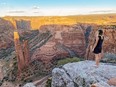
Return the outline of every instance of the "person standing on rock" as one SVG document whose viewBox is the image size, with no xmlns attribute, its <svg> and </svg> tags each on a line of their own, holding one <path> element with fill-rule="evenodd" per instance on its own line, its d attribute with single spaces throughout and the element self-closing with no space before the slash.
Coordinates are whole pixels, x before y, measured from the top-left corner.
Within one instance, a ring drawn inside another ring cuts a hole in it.
<svg viewBox="0 0 116 87">
<path fill-rule="evenodd" d="M 102 31 L 101 29 L 97 31 L 95 35 L 95 42 L 93 46 L 92 51 L 95 55 L 96 67 L 100 66 L 99 65 L 100 60 L 102 56 L 102 45 L 104 40 L 103 29 Z"/>
</svg>

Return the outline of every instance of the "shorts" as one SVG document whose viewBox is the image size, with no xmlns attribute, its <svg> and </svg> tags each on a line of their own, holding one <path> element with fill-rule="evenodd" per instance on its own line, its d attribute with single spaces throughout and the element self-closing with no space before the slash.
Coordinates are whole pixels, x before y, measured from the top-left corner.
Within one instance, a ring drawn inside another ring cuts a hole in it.
<svg viewBox="0 0 116 87">
<path fill-rule="evenodd" d="M 96 47 L 93 52 L 93 53 L 98 54 L 102 52 L 102 48 L 100 47 Z"/>
</svg>

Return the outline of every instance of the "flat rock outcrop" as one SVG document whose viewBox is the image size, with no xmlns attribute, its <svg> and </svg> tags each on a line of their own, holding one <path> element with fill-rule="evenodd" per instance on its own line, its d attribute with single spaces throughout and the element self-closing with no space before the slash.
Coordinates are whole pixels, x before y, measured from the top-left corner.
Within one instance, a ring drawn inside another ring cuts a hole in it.
<svg viewBox="0 0 116 87">
<path fill-rule="evenodd" d="M 37 87 L 32 83 L 27 83 L 27 84 L 22 87 Z"/>
<path fill-rule="evenodd" d="M 93 84 L 96 87 L 116 87 L 116 86 L 110 85 L 109 86 L 108 81 L 112 78 L 116 77 L 116 66 L 114 66 L 110 64 L 100 63 L 100 65 L 97 69 L 97 67 L 95 67 L 95 62 L 93 61 L 83 61 L 79 62 L 71 63 L 66 64 L 63 66 L 62 67 L 53 69 L 52 74 L 52 87 L 92 87 Z"/>
</svg>

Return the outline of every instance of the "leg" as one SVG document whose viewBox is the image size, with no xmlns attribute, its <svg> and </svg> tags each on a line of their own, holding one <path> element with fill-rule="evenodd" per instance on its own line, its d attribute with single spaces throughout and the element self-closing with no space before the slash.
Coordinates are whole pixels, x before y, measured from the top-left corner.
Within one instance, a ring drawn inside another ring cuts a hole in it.
<svg viewBox="0 0 116 87">
<path fill-rule="evenodd" d="M 97 54 L 99 55 L 99 61 L 100 61 L 102 57 L 102 53 Z"/>
<path fill-rule="evenodd" d="M 100 52 L 99 54 L 95 54 L 97 55 L 96 60 L 96 64 L 98 67 L 102 56 L 102 55 Z"/>
<path fill-rule="evenodd" d="M 99 65 L 99 54 L 95 54 L 95 59 L 97 68 Z"/>
<path fill-rule="evenodd" d="M 104 53 L 102 49 L 101 56 L 102 59 L 104 57 Z"/>
</svg>

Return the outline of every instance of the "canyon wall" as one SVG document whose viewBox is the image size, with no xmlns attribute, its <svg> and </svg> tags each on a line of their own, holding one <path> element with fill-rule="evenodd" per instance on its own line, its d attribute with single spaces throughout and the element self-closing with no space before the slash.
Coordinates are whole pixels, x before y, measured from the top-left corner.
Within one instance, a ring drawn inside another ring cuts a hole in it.
<svg viewBox="0 0 116 87">
<path fill-rule="evenodd" d="M 14 45 L 14 41 L 13 36 L 14 38 L 13 33 L 14 31 L 18 31 L 19 33 L 21 43 L 24 41 L 22 40 L 26 41 L 24 40 L 29 40 L 33 38 L 38 35 L 39 31 L 38 33 L 38 30 L 32 31 L 34 30 L 30 30 L 31 28 L 30 22 L 28 21 L 24 21 L 20 26 L 20 24 L 17 23 L 15 26 L 11 21 L 3 19 L 4 18 L 0 18 L 0 59 L 9 59 L 13 57 L 12 53 L 15 51 Z M 22 29 L 18 27 L 19 26 L 23 27 L 22 28 Z M 27 49 L 29 48 L 25 48 L 25 50 Z M 22 25 L 23 24 L 24 22 L 24 25 Z M 25 44 L 27 44 L 26 42 Z M 26 52 L 28 52 L 27 50 Z"/>
<path fill-rule="evenodd" d="M 10 55 L 3 55 L 3 53 L 9 54 L 9 52 L 14 51 L 14 46 L 13 33 L 14 29 L 19 28 L 17 30 L 19 33 L 21 44 L 21 46 L 25 49 L 22 49 L 26 52 L 24 56 L 25 56 L 26 63 L 27 62 L 30 60 L 40 60 L 47 64 L 51 63 L 55 60 L 70 57 L 75 57 L 75 56 L 88 59 L 94 59 L 94 55 L 93 54 L 90 50 L 90 46 L 93 45 L 94 41 L 95 40 L 94 35 L 97 30 L 97 29 L 102 28 L 104 31 L 105 38 L 103 46 L 104 52 L 112 53 L 116 54 L 116 36 L 115 38 L 116 33 L 116 29 L 115 25 L 113 28 L 111 25 L 104 25 L 100 26 L 95 24 L 90 24 L 80 23 L 73 25 L 52 25 L 54 24 L 48 25 L 44 25 L 39 28 L 39 32 L 37 29 L 36 31 L 34 30 L 25 29 L 25 28 L 31 28 L 30 21 L 27 21 L 27 20 L 20 24 L 21 23 L 16 23 L 16 26 L 13 25 L 12 22 L 7 21 L 3 19 L 0 19 L 0 42 L 0 58 L 2 58 Z M 22 22 L 22 20 L 19 20 L 19 22 Z M 20 28 L 24 28 L 24 29 L 22 29 Z M 22 25 L 23 24 L 25 25 Z M 9 47 L 11 48 L 8 48 Z"/>
<path fill-rule="evenodd" d="M 70 25 L 48 25 L 42 26 L 40 27 L 40 31 L 41 33 L 50 32 L 52 36 L 47 42 L 47 43 L 39 48 L 38 47 L 34 53 L 33 52 L 32 59 L 39 59 L 45 62 L 47 61 L 48 62 L 50 61 L 59 59 L 69 57 L 74 57 L 76 56 L 87 59 L 94 59 L 94 55 L 91 51 L 90 46 L 93 45 L 93 44 L 95 40 L 95 32 L 99 29 L 103 29 L 105 38 L 104 41 L 103 47 L 104 53 L 112 53 L 116 54 L 116 41 L 115 34 L 116 36 L 116 31 L 115 27 L 105 25 L 101 26 L 100 26 L 93 24 L 84 24 L 80 23 L 82 24 Z"/>
<path fill-rule="evenodd" d="M 46 45 L 44 45 L 39 48 L 38 47 L 34 53 L 33 52 L 32 59 L 39 59 L 43 61 L 47 64 L 49 62 L 53 60 L 58 59 L 69 57 L 73 57 L 78 56 L 82 57 L 85 54 L 86 50 L 85 36 L 84 33 L 85 32 L 80 26 L 76 26 L 75 24 L 75 26 L 61 25 L 45 25 L 47 26 L 43 26 L 40 28 L 40 32 L 43 33 L 49 32 L 52 36 L 49 39 L 45 44 Z M 87 27 L 89 27 L 88 25 Z"/>
<path fill-rule="evenodd" d="M 11 22 L 5 20 L 0 18 L 0 41 L 3 43 L 0 43 L 0 49 L 5 48 L 9 47 L 7 46 L 9 45 L 5 45 L 5 44 L 9 44 L 10 46 L 11 41 L 13 41 L 13 31 L 14 27 Z"/>
<path fill-rule="evenodd" d="M 5 19 L 0 18 L 0 58 L 5 58 L 5 56 L 7 56 L 12 52 L 13 48 L 13 42 L 14 44 L 13 39 L 13 31 L 15 28 L 11 22 L 9 21 L 3 20 Z"/>
<path fill-rule="evenodd" d="M 0 18 L 0 59 L 8 59 L 8 60 L 16 58 L 15 64 L 16 65 L 11 68 L 6 68 L 11 70 L 10 74 L 11 75 L 7 77 L 16 78 L 17 78 L 17 72 L 14 71 L 17 70 L 17 64 L 19 72 L 23 72 L 25 73 L 21 73 L 21 77 L 24 78 L 28 78 L 37 75 L 38 73 L 43 74 L 43 73 L 48 74 L 52 69 L 58 60 L 60 59 L 72 57 L 78 57 L 82 59 L 94 59 L 94 55 L 91 51 L 91 47 L 93 44 L 95 40 L 94 36 L 96 31 L 99 29 L 103 29 L 105 38 L 104 39 L 103 49 L 105 53 L 109 53 L 116 54 L 116 36 L 115 38 L 116 32 L 116 25 L 100 25 L 88 23 L 80 23 L 76 24 L 77 22 L 75 24 L 67 23 L 72 21 L 66 21 L 65 20 L 66 24 L 53 24 L 54 22 L 44 24 L 45 21 L 38 20 L 40 19 L 38 18 L 35 22 L 35 18 L 31 20 L 29 20 L 26 16 L 25 19 L 13 19 L 7 20 Z M 13 36 L 14 31 L 18 33 L 19 35 L 17 39 L 14 34 L 14 36 Z M 31 28 L 35 29 L 37 30 L 31 30 Z M 12 70 L 13 67 L 14 70 Z"/>
</svg>

